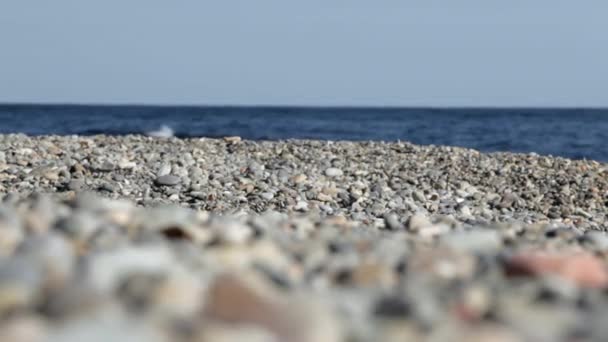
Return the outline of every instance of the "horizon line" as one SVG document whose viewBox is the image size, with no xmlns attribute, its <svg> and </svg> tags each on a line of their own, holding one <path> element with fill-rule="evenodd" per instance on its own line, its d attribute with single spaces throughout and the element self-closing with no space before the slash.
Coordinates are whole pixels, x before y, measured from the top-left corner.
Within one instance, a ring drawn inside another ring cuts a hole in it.
<svg viewBox="0 0 608 342">
<path fill-rule="evenodd" d="M 454 105 L 315 105 L 293 104 L 239 104 L 205 103 L 197 104 L 145 103 L 132 102 L 114 103 L 78 102 L 17 102 L 0 102 L 0 107 L 16 106 L 21 107 L 34 106 L 57 107 L 117 107 L 182 108 L 232 108 L 237 109 L 241 108 L 266 109 L 336 109 L 340 110 L 345 109 L 382 110 L 481 110 L 585 110 L 608 110 L 608 106 L 573 106 L 567 105 L 535 106 L 513 105 L 515 106 L 493 105 L 466 106 Z"/>
</svg>

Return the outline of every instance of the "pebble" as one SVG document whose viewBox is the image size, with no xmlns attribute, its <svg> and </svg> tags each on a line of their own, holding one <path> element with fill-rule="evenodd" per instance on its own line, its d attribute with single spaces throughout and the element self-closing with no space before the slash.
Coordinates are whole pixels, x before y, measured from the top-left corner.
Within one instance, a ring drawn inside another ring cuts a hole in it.
<svg viewBox="0 0 608 342">
<path fill-rule="evenodd" d="M 424 202 L 426 201 L 426 197 L 425 196 L 422 192 L 418 191 L 414 191 L 412 194 L 412 196 L 416 201 L 420 202 Z"/>
<path fill-rule="evenodd" d="M 427 216 L 421 213 L 418 213 L 413 215 L 409 218 L 407 222 L 407 229 L 413 232 L 417 232 L 425 228 L 432 226 L 431 222 Z"/>
<path fill-rule="evenodd" d="M 329 168 L 325 170 L 325 175 L 329 177 L 338 177 L 343 175 L 343 171 L 341 169 L 335 168 Z"/>
<path fill-rule="evenodd" d="M 43 282 L 43 277 L 40 267 L 32 267 L 24 260 L 11 259 L 0 264 L 0 314 L 5 315 L 11 312 L 25 310 L 32 306 L 41 289 Z"/>
<path fill-rule="evenodd" d="M 292 180 L 294 183 L 299 184 L 305 182 L 308 178 L 307 176 L 303 174 L 300 174 L 293 177 Z"/>
<path fill-rule="evenodd" d="M 495 253 L 501 249 L 502 245 L 502 238 L 496 230 L 485 229 L 487 230 L 479 230 L 460 232 L 455 232 L 448 234 L 444 234 L 441 238 L 441 242 L 445 245 L 451 248 L 479 254 L 488 253 Z"/>
<path fill-rule="evenodd" d="M 384 216 L 386 227 L 392 230 L 401 230 L 405 229 L 404 225 L 400 223 L 397 215 L 393 213 L 392 214 L 388 214 Z"/>
<path fill-rule="evenodd" d="M 231 136 L 227 137 L 224 137 L 224 141 L 230 143 L 237 143 L 241 141 L 241 137 L 237 136 Z"/>
<path fill-rule="evenodd" d="M 137 167 L 137 163 L 133 161 L 126 160 L 122 159 L 118 164 L 118 167 L 121 169 L 131 170 Z"/>
<path fill-rule="evenodd" d="M 387 265 L 369 262 L 365 262 L 357 265 L 350 276 L 354 285 L 362 287 L 370 287 L 382 289 L 389 289 L 396 285 L 397 281 L 396 274 Z"/>
<path fill-rule="evenodd" d="M 450 280 L 465 280 L 471 278 L 475 271 L 476 265 L 475 257 L 460 251 L 456 251 L 444 248 L 433 250 L 424 250 L 412 256 L 412 259 L 409 265 L 414 273 L 426 274 L 439 279 Z"/>
<path fill-rule="evenodd" d="M 595 248 L 599 251 L 604 252 L 608 252 L 608 234 L 605 233 L 607 232 L 592 231 L 590 231 L 585 234 L 582 241 L 589 241 L 592 245 Z"/>
<path fill-rule="evenodd" d="M 114 170 L 115 169 L 115 165 L 111 162 L 107 161 L 102 162 L 97 168 L 98 171 L 105 172 L 110 172 Z"/>
<path fill-rule="evenodd" d="M 260 279 L 252 275 L 245 276 L 241 275 L 237 276 L 228 274 L 217 278 L 211 286 L 205 307 L 205 315 L 214 320 L 228 322 L 239 325 L 249 325 L 260 326 L 271 333 L 277 341 L 318 342 L 338 342 L 342 340 L 340 331 L 332 323 L 333 319 L 324 312 L 310 307 L 310 303 L 301 303 L 295 306 L 295 299 L 285 298 Z"/>
<path fill-rule="evenodd" d="M 147 274 L 152 276 L 157 275 L 161 276 L 174 267 L 174 260 L 171 254 L 166 248 L 153 246 L 147 246 L 135 247 L 133 246 L 129 248 L 123 248 L 103 253 L 89 260 L 86 269 L 87 275 L 91 285 L 97 290 L 102 293 L 109 293 L 116 290 L 130 274 Z"/>
<path fill-rule="evenodd" d="M 0 207 L 0 256 L 5 255 L 10 255 L 19 245 L 25 237 L 25 233 L 23 229 L 22 220 L 5 208 Z"/>
<path fill-rule="evenodd" d="M 427 226 L 419 230 L 418 235 L 426 239 L 431 239 L 447 233 L 450 231 L 450 227 L 448 225 L 444 224 L 432 224 L 434 225 Z"/>
<path fill-rule="evenodd" d="M 44 171 L 43 177 L 48 180 L 54 182 L 58 181 L 59 179 L 59 171 L 55 170 L 50 170 L 45 172 Z"/>
<path fill-rule="evenodd" d="M 159 169 L 157 173 L 156 172 L 157 177 L 161 177 L 169 175 L 171 172 L 172 168 L 170 164 L 163 164 Z"/>
<path fill-rule="evenodd" d="M 106 182 L 101 184 L 99 190 L 104 191 L 106 191 L 111 193 L 116 192 L 117 188 L 116 186 L 110 183 L 109 183 Z"/>
<path fill-rule="evenodd" d="M 268 201 L 272 200 L 274 198 L 274 194 L 273 194 L 269 192 L 263 192 L 265 193 L 260 194 L 260 198 L 261 197 L 264 199 Z"/>
<path fill-rule="evenodd" d="M 35 316 L 29 317 L 21 317 L 10 319 L 3 323 L 0 327 L 0 340 L 3 341 L 31 342 L 36 341 L 43 341 L 46 337 L 48 333 L 48 324 L 41 319 Z"/>
<path fill-rule="evenodd" d="M 507 273 L 514 276 L 521 275 L 535 276 L 548 275 L 548 274 L 558 276 L 570 281 L 582 287 L 595 288 L 606 288 L 608 285 L 608 271 L 604 262 L 594 255 L 589 253 L 579 253 L 566 251 L 559 253 L 553 253 L 541 251 L 532 251 L 528 252 L 522 252 L 510 257 L 506 265 L 506 269 Z"/>
<path fill-rule="evenodd" d="M 73 191 L 77 191 L 81 190 L 84 186 L 85 184 L 84 180 L 80 179 L 71 179 L 67 186 L 68 189 Z"/>
<path fill-rule="evenodd" d="M 157 177 L 155 182 L 157 185 L 166 186 L 173 186 L 178 185 L 181 181 L 179 177 L 172 175 L 162 175 L 164 176 Z"/>
<path fill-rule="evenodd" d="M 299 211 L 308 211 L 308 203 L 304 201 L 298 201 L 294 207 L 294 210 Z"/>
</svg>

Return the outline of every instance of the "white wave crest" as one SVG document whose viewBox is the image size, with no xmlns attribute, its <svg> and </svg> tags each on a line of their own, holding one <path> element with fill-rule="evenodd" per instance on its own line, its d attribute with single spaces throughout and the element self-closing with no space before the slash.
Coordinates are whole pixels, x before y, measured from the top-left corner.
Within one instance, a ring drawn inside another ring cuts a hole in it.
<svg viewBox="0 0 608 342">
<path fill-rule="evenodd" d="M 147 136 L 156 137 L 166 138 L 173 137 L 174 135 L 174 130 L 170 127 L 166 125 L 162 125 L 159 129 L 154 131 L 150 131 L 146 133 Z"/>
</svg>

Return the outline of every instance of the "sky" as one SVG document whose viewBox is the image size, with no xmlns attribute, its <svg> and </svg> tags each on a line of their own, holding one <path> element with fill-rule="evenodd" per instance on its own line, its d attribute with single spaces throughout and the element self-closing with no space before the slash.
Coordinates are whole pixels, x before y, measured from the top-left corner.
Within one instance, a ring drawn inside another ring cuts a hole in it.
<svg viewBox="0 0 608 342">
<path fill-rule="evenodd" d="M 2 0 L 0 4 L 0 102 L 128 104 L 310 105 L 315 106 L 526 106 L 605 107 L 608 103 L 608 0 L 457 0 L 311 0 L 301 1 L 269 0 L 52 0 Z"/>
</svg>

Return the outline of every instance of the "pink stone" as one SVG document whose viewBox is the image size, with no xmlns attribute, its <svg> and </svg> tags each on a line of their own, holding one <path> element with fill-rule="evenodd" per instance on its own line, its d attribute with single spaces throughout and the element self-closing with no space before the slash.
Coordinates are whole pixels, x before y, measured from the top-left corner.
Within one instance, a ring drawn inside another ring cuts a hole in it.
<svg viewBox="0 0 608 342">
<path fill-rule="evenodd" d="M 532 276 L 553 275 L 561 277 L 570 281 L 582 287 L 593 288 L 604 288 L 608 286 L 608 272 L 604 263 L 596 256 L 590 253 L 582 252 L 563 252 L 530 251 L 526 252 L 522 252 L 508 259 L 506 266 L 506 274 L 509 276 Z"/>
</svg>

